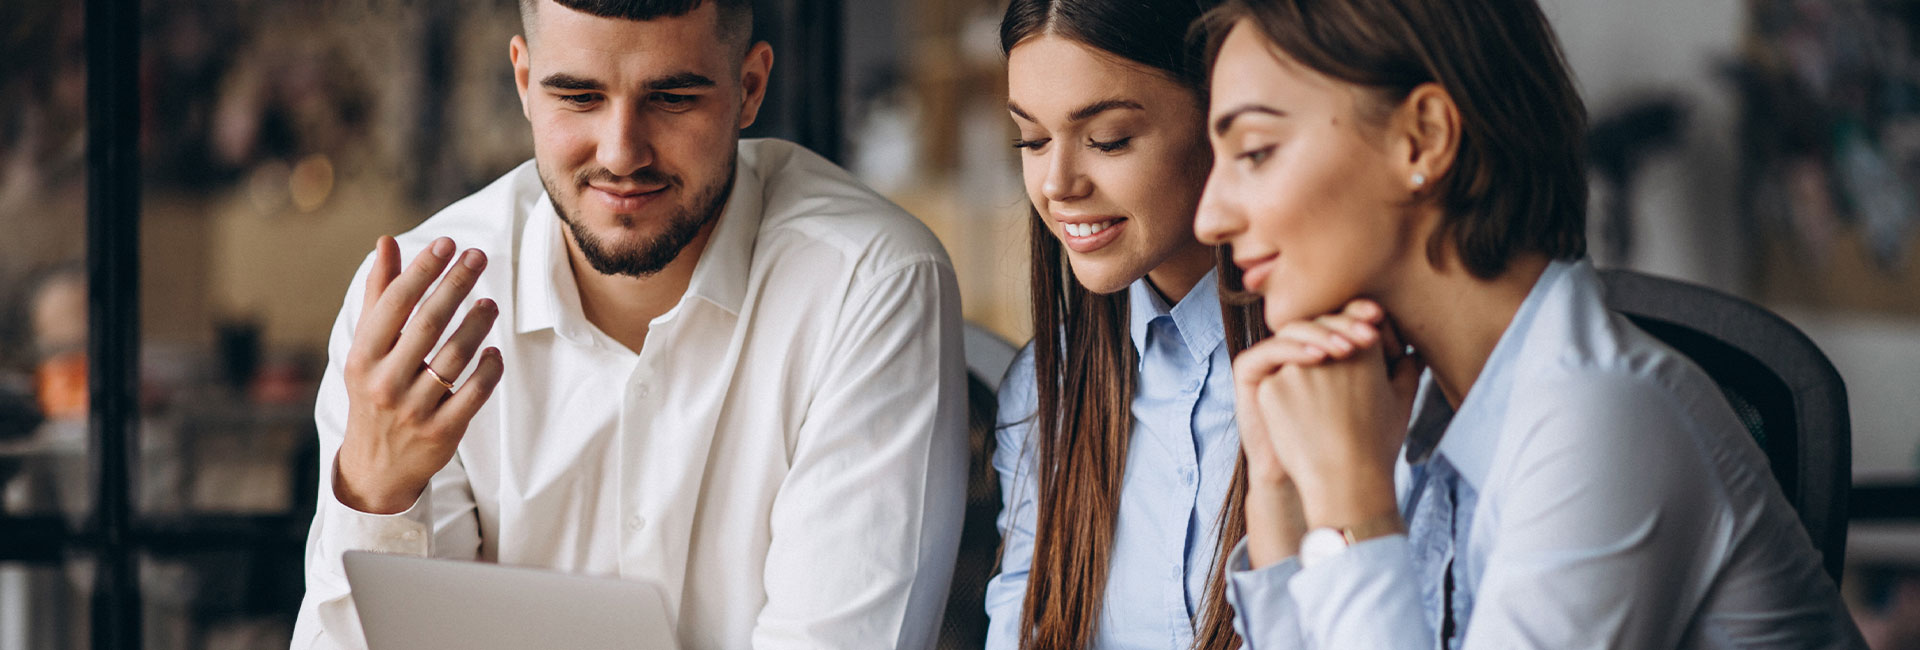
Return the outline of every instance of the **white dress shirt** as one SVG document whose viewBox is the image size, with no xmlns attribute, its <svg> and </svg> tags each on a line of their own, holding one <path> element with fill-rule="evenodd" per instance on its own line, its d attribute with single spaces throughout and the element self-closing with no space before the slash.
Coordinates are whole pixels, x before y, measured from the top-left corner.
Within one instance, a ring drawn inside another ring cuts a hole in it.
<svg viewBox="0 0 1920 650">
<path fill-rule="evenodd" d="M 652 581 L 662 586 L 682 648 L 920 648 L 935 639 L 958 545 L 967 461 L 959 292 L 945 251 L 923 225 L 827 161 L 789 142 L 743 140 L 735 185 L 681 301 L 653 322 L 638 355 L 603 334 L 584 317 L 559 222 L 530 161 L 397 239 L 405 260 L 441 235 L 485 251 L 493 262 L 468 300 L 493 298 L 502 313 L 486 343 L 502 350 L 506 375 L 468 430 L 453 460 L 407 512 L 382 517 L 340 505 L 329 482 L 349 408 L 342 373 L 369 265 L 357 273 L 333 332 L 316 418 L 321 442 L 320 501 L 306 550 L 307 591 L 291 645 L 295 648 L 353 648 L 365 645 L 339 558 L 353 549 L 466 559 Z"/>
<path fill-rule="evenodd" d="M 1693 363 L 1605 307 L 1595 271 L 1584 262 L 1555 262 L 1543 273 L 1508 327 L 1456 413 L 1428 377 L 1423 382 L 1396 483 L 1410 533 L 1365 540 L 1305 569 L 1296 558 L 1250 572 L 1243 542 L 1229 562 L 1237 626 L 1251 650 L 1378 648 L 1538 648 L 1864 649 L 1864 645 L 1809 538 L 1769 471 L 1768 461 L 1713 382 Z"/>
</svg>

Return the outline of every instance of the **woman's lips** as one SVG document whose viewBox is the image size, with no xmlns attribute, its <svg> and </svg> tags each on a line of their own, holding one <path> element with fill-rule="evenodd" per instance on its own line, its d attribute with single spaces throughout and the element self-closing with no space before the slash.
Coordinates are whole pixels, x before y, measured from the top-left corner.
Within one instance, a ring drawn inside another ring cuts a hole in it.
<svg viewBox="0 0 1920 650">
<path fill-rule="evenodd" d="M 630 214 L 639 212 L 646 206 L 664 194 L 665 187 L 644 191 L 622 190 L 618 191 L 589 186 L 588 193 L 596 200 L 615 213 Z"/>
<path fill-rule="evenodd" d="M 1273 255 L 1261 259 L 1244 262 L 1236 261 L 1236 265 L 1240 266 L 1242 270 L 1241 284 L 1246 290 L 1257 293 L 1265 293 L 1265 284 L 1271 274 L 1278 255 Z"/>
<path fill-rule="evenodd" d="M 1103 221 L 1060 222 L 1063 242 L 1070 250 L 1082 254 L 1092 253 L 1110 244 L 1118 238 L 1127 225 L 1127 218 L 1116 218 Z"/>
</svg>

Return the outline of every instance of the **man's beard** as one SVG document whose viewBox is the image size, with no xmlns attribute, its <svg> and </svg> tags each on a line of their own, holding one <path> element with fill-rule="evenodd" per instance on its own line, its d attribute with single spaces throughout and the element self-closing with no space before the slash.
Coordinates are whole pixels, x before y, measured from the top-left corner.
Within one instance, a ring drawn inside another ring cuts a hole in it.
<svg viewBox="0 0 1920 650">
<path fill-rule="evenodd" d="M 696 190 L 691 205 L 667 215 L 663 233 L 624 249 L 602 238 L 592 231 L 558 201 L 554 185 L 543 172 L 539 175 L 556 213 L 568 228 L 581 254 L 595 271 L 605 275 L 621 275 L 639 278 L 659 272 L 676 259 L 707 225 L 717 219 L 724 208 L 735 181 L 736 155 L 728 157 L 725 181 Z M 642 185 L 680 186 L 679 178 L 671 178 L 650 169 L 644 169 L 629 177 Z M 592 180 L 613 181 L 618 180 L 603 169 L 577 174 L 574 187 L 585 189 Z M 622 228 L 630 227 L 636 216 L 616 213 L 615 218 Z"/>
</svg>

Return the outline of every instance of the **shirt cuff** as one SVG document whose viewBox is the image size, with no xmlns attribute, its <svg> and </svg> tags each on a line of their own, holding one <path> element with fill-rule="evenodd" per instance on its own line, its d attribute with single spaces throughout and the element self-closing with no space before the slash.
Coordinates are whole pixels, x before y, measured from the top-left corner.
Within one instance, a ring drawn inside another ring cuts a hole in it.
<svg viewBox="0 0 1920 650">
<path fill-rule="evenodd" d="M 1227 597 L 1235 612 L 1234 627 L 1248 650 L 1264 650 L 1302 647 L 1297 610 L 1288 586 L 1291 579 L 1302 570 L 1297 555 L 1256 571 L 1251 568 L 1246 542 L 1243 538 L 1234 548 L 1227 560 Z"/>
<path fill-rule="evenodd" d="M 430 510 L 430 490 L 425 490 L 407 510 L 393 514 L 372 514 L 356 510 L 342 503 L 328 489 L 319 504 L 328 556 L 337 557 L 348 551 L 365 551 L 426 557 L 430 554 L 431 527 L 428 522 Z"/>
<path fill-rule="evenodd" d="M 1313 639 L 1319 647 L 1431 647 L 1434 642 L 1419 604 L 1418 585 L 1413 578 L 1408 538 L 1404 533 L 1364 540 L 1313 566 L 1296 571 L 1288 586 L 1297 609 L 1303 637 Z"/>
</svg>

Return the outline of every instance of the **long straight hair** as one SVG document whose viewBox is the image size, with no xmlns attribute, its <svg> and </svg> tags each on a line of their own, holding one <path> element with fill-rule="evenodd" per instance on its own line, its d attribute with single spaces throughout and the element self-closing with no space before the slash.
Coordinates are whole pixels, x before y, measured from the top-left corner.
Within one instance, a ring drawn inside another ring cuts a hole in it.
<svg viewBox="0 0 1920 650">
<path fill-rule="evenodd" d="M 1131 426 L 1131 403 L 1136 388 L 1138 355 L 1131 342 L 1127 291 L 1100 296 L 1078 282 L 1056 238 L 1036 210 L 1030 213 L 1031 295 L 1035 336 L 1032 346 L 1038 400 L 1029 448 L 1034 454 L 1036 525 L 1033 556 L 1021 615 L 1020 648 L 1076 650 L 1090 646 L 1100 617 L 1108 577 Z M 1003 53 L 1042 33 L 1059 36 L 1159 71 L 1194 91 L 1196 102 L 1204 102 L 1201 44 L 1187 38 L 1187 29 L 1213 2 L 1209 0 L 1122 1 L 1118 0 L 1011 0 L 1000 29 Z M 1244 532 L 1245 460 L 1242 456 L 1217 520 L 1219 534 L 1206 602 L 1194 621 L 1195 649 L 1228 650 L 1240 646 L 1224 591 L 1225 557 Z M 1234 355 L 1265 335 L 1258 303 L 1239 290 L 1238 269 L 1223 252 L 1217 257 L 1227 344 Z"/>
</svg>

